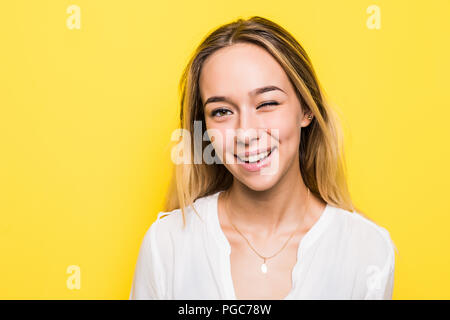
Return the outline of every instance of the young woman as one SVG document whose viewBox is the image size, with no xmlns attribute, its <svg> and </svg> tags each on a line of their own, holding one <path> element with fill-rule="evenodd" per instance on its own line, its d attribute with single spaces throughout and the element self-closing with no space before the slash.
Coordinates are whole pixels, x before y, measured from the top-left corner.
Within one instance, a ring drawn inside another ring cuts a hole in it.
<svg viewBox="0 0 450 320">
<path fill-rule="evenodd" d="M 302 46 L 282 27 L 260 16 L 245 20 L 241 19 L 216 29 L 200 45 L 186 68 L 181 81 L 181 126 L 184 130 L 180 155 L 193 155 L 200 150 L 200 161 L 177 164 L 166 207 L 145 234 L 139 253 L 129 299 L 392 299 L 394 273 L 394 247 L 388 231 L 361 214 L 353 206 L 346 183 L 341 131 L 335 114 L 326 101 L 310 60 Z M 204 161 L 209 151 L 213 150 L 214 162 Z M 200 140 L 195 131 L 201 125 Z"/>
</svg>

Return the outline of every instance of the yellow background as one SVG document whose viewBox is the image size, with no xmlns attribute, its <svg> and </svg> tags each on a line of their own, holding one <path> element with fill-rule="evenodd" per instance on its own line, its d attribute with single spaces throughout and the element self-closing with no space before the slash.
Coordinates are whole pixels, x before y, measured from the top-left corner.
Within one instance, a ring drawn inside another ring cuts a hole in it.
<svg viewBox="0 0 450 320">
<path fill-rule="evenodd" d="M 449 171 L 450 105 L 448 78 L 450 73 L 449 26 L 450 1 L 289 1 L 91 1 L 16 1 L 2 2 L 0 9 L 1 48 L 0 53 L 0 253 L 0 299 L 128 299 L 137 256 L 143 235 L 161 209 L 170 174 L 170 135 L 178 124 L 178 80 L 189 56 L 207 32 L 238 17 L 263 16 L 280 24 L 293 34 L 305 48 L 327 93 L 339 110 L 345 130 L 347 159 L 351 192 L 356 204 L 389 232 L 400 253 L 396 258 L 394 299 L 450 299 Z M 66 8 L 74 3 L 81 8 L 81 29 L 68 29 Z M 82 288 L 70 290 L 66 284 L 69 265 L 80 266 Z M 368 29 L 366 22 L 370 15 L 366 10 L 373 3 L 381 9 L 381 29 Z"/>
</svg>

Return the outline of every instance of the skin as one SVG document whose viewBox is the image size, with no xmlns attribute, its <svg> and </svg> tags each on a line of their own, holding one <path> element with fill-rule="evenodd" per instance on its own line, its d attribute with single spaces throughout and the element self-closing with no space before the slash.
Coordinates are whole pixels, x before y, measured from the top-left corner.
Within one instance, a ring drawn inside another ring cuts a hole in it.
<svg viewBox="0 0 450 320">
<path fill-rule="evenodd" d="M 238 43 L 215 52 L 205 61 L 200 76 L 199 84 L 203 105 L 211 96 L 226 96 L 227 100 L 211 102 L 204 105 L 205 118 L 207 130 L 214 129 L 222 135 L 212 138 L 214 148 L 234 178 L 230 189 L 220 194 L 218 205 L 218 214 L 221 227 L 231 246 L 231 274 L 237 299 L 282 299 L 292 290 L 292 270 L 297 261 L 297 251 L 301 240 L 323 213 L 326 203 L 310 194 L 309 209 L 306 210 L 307 189 L 301 176 L 299 164 L 299 148 L 301 128 L 309 125 L 312 120 L 308 119 L 297 97 L 293 86 L 284 70 L 270 54 L 256 45 L 247 43 Z M 271 175 L 263 175 L 258 172 L 249 172 L 240 166 L 234 156 L 240 145 L 242 152 L 261 148 L 259 142 L 278 149 L 272 156 L 277 158 L 278 166 Z M 245 240 L 232 226 L 229 220 L 243 233 L 257 252 L 264 256 L 270 256 L 279 251 L 290 235 L 295 233 L 285 248 L 274 257 L 267 260 L 268 271 L 265 275 L 259 270 L 263 260 L 253 252 Z M 256 95 L 250 94 L 254 89 L 271 85 L 283 90 L 272 90 Z M 227 131 L 238 132 L 234 139 L 224 139 Z M 277 102 L 277 105 L 261 105 L 268 102 Z M 274 129 L 278 129 L 278 133 L 274 134 Z"/>
</svg>

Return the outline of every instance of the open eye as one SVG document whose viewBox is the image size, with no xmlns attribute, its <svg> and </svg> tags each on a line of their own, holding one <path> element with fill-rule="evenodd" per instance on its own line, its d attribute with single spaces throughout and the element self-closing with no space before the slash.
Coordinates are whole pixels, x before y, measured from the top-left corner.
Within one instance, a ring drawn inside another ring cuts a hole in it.
<svg viewBox="0 0 450 320">
<path fill-rule="evenodd" d="M 214 117 L 215 117 L 217 113 L 222 113 L 220 114 L 225 113 L 231 111 L 223 108 L 218 108 L 220 109 L 217 109 L 213 111 L 212 110 L 211 116 Z M 223 117 L 223 115 L 219 115 L 221 116 L 217 116 L 219 117 Z"/>
</svg>

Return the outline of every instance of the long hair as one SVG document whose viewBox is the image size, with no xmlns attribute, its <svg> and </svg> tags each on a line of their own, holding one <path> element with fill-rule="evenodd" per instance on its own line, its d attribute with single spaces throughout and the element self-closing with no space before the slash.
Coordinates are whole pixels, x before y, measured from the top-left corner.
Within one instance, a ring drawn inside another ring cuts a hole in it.
<svg viewBox="0 0 450 320">
<path fill-rule="evenodd" d="M 313 194 L 329 204 L 366 216 L 353 205 L 347 185 L 345 157 L 343 150 L 343 133 L 337 114 L 326 100 L 324 91 L 317 78 L 310 59 L 304 49 L 289 32 L 270 20 L 257 16 L 246 19 L 240 18 L 233 22 L 223 25 L 207 35 L 195 51 L 184 70 L 179 85 L 181 107 L 180 116 L 180 127 L 194 137 L 194 121 L 202 121 L 202 138 L 206 130 L 206 126 L 199 86 L 200 73 L 204 62 L 209 56 L 218 50 L 239 43 L 249 43 L 257 45 L 266 50 L 282 67 L 288 76 L 303 107 L 314 116 L 312 121 L 307 127 L 302 128 L 299 149 L 300 171 L 305 184 Z M 185 225 L 185 207 L 190 206 L 198 213 L 192 204 L 195 200 L 229 188 L 234 178 L 222 163 L 207 164 L 201 161 L 201 163 L 179 164 L 175 165 L 172 179 L 168 191 L 164 211 L 171 211 L 180 207 Z M 185 140 L 183 153 L 194 154 L 194 144 Z M 202 140 L 202 152 L 208 142 Z"/>
</svg>

